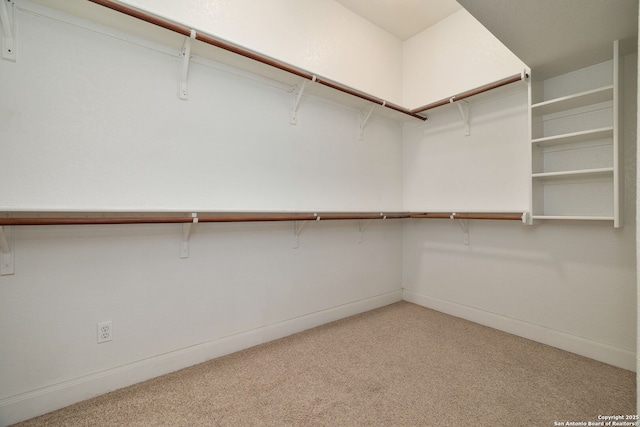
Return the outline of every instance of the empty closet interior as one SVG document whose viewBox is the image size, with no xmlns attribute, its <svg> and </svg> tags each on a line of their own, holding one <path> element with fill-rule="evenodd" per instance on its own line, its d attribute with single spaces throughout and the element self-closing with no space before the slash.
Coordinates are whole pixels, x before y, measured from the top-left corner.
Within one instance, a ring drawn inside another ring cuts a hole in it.
<svg viewBox="0 0 640 427">
<path fill-rule="evenodd" d="M 551 60 L 530 56 L 519 35 L 488 15 L 492 1 L 480 10 L 464 1 L 434 25 L 402 40 L 350 11 L 338 1 L 214 2 L 207 8 L 147 0 L 92 0 L 86 1 L 2 0 L 0 79 L 0 317 L 0 425 L 17 422 L 102 393 L 338 319 L 405 300 L 630 370 L 636 370 L 636 246 L 637 2 L 619 0 L 632 26 L 619 24 L 620 34 L 604 34 L 590 42 L 598 51 L 583 50 Z M 566 10 L 548 1 L 548 13 L 590 13 L 579 7 Z M 533 17 L 531 25 L 551 34 L 556 28 Z M 110 341 L 100 340 L 99 325 L 110 322 Z"/>
</svg>

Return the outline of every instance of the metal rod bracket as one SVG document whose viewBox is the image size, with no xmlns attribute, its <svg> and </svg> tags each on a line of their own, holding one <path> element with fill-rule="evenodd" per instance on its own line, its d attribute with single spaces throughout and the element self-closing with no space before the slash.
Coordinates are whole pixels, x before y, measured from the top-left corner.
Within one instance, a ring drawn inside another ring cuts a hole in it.
<svg viewBox="0 0 640 427">
<path fill-rule="evenodd" d="M 0 226 L 0 275 L 11 275 L 15 273 L 14 266 L 14 240 L 13 227 L 5 226 Z"/>
<path fill-rule="evenodd" d="M 294 221 L 293 223 L 294 235 L 294 239 L 293 248 L 298 250 L 299 246 L 299 236 L 302 231 L 302 230 L 308 222 L 308 221 L 304 220 L 306 221 Z M 320 221 L 321 217 L 316 213 L 314 213 L 315 221 Z"/>
<path fill-rule="evenodd" d="M 306 225 L 307 221 L 295 221 L 293 222 L 294 234 L 294 239 L 293 248 L 298 250 L 299 246 L 299 236 L 301 232 L 305 225 Z"/>
<path fill-rule="evenodd" d="M 365 221 L 361 220 L 358 221 L 359 232 L 359 236 L 358 243 L 362 243 L 363 239 L 363 235 L 365 231 L 369 226 L 373 220 L 374 219 L 369 219 Z M 382 220 L 386 220 L 386 216 L 384 213 L 380 213 L 380 217 Z"/>
<path fill-rule="evenodd" d="M 189 258 L 189 241 L 192 230 L 193 225 L 197 224 L 198 220 L 197 213 L 192 213 L 192 223 L 183 223 L 182 226 L 181 254 L 181 258 Z"/>
<path fill-rule="evenodd" d="M 187 100 L 188 98 L 188 89 L 187 80 L 191 54 L 191 46 L 192 40 L 196 40 L 196 31 L 192 29 L 189 37 L 186 37 L 181 51 L 181 61 L 180 82 L 179 95 L 180 99 Z"/>
<path fill-rule="evenodd" d="M 466 246 L 470 244 L 469 233 L 469 220 L 467 219 L 458 219 L 456 217 L 456 213 L 451 213 L 450 218 L 452 219 L 456 219 L 463 232 L 463 242 Z"/>
<path fill-rule="evenodd" d="M 290 114 L 290 125 L 297 125 L 297 113 L 300 103 L 303 94 L 307 84 L 307 80 L 303 80 L 301 84 L 295 87 L 292 91 L 293 97 L 294 97 L 292 110 Z M 314 77 L 312 81 L 315 81 L 315 75 Z"/>
<path fill-rule="evenodd" d="M 455 102 L 456 106 L 457 106 L 463 122 L 465 129 L 465 136 L 470 136 L 469 109 L 469 105 L 467 101 L 461 100 Z M 452 102 L 454 100 L 452 97 Z"/>
<path fill-rule="evenodd" d="M 16 61 L 16 22 L 14 16 L 14 0 L 0 0 L 0 24 L 2 28 L 2 58 L 6 60 Z"/>
<path fill-rule="evenodd" d="M 368 111 L 358 115 L 358 139 L 361 140 L 363 139 L 363 132 L 366 125 L 376 105 L 377 104 L 373 104 Z M 383 101 L 382 106 L 386 106 L 386 101 Z"/>
<path fill-rule="evenodd" d="M 359 236 L 358 243 L 362 243 L 363 239 L 363 234 L 373 220 L 369 219 L 364 221 L 359 219 L 358 223 L 359 227 Z"/>
</svg>

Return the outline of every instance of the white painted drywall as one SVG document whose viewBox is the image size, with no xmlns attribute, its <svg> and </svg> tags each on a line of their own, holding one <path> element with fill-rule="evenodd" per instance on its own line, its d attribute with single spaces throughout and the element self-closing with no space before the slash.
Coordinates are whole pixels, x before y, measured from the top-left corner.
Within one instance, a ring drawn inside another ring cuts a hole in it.
<svg viewBox="0 0 640 427">
<path fill-rule="evenodd" d="M 214 2 L 203 0 L 190 0 L 186 2 L 147 0 L 124 0 L 129 4 L 185 24 L 245 47 L 381 98 L 387 101 L 402 105 L 402 42 L 333 0 L 310 1 L 288 0 L 218 0 Z"/>
<path fill-rule="evenodd" d="M 252 50 L 405 107 L 414 108 L 466 91 L 523 71 L 527 67 L 464 9 L 459 11 L 407 41 L 401 41 L 332 0 L 302 2 L 294 0 L 266 0 L 258 2 L 250 0 L 224 0 L 213 2 L 194 0 L 183 2 L 147 0 L 124 0 L 127 4 L 197 29 Z"/>
<path fill-rule="evenodd" d="M 16 275 L 0 277 L 0 360 L 0 426 L 10 424 L 154 376 L 343 317 L 400 300 L 401 222 L 378 222 L 368 227 L 360 244 L 357 220 L 307 224 L 300 235 L 299 249 L 293 249 L 294 236 L 292 223 L 198 224 L 191 233 L 189 259 L 180 259 L 181 226 L 173 225 L 15 227 Z M 113 321 L 113 341 L 97 345 L 96 323 L 107 320 Z"/>
<path fill-rule="evenodd" d="M 0 161 L 0 210 L 162 210 L 195 211 L 220 210 L 399 210 L 401 206 L 401 130 L 397 123 L 372 117 L 367 124 L 364 140 L 357 139 L 359 111 L 345 109 L 305 95 L 298 110 L 298 125 L 290 125 L 289 116 L 293 102 L 292 88 L 269 84 L 195 57 L 189 69 L 189 101 L 178 99 L 179 61 L 176 52 L 163 53 L 79 28 L 69 27 L 26 12 L 18 12 L 21 31 L 19 62 L 0 61 L 3 83 L 0 89 L 0 139 L 6 147 Z"/>
<path fill-rule="evenodd" d="M 127 42 L 80 27 L 77 18 L 63 22 L 18 9 L 20 50 L 17 62 L 0 61 L 0 183 L 0 210 L 312 210 L 396 210 L 401 208 L 401 129 L 397 123 L 374 116 L 368 122 L 363 140 L 357 139 L 358 111 L 304 95 L 295 126 L 288 124 L 293 94 L 281 86 L 195 57 L 189 71 L 189 101 L 178 100 L 178 55 L 145 47 L 142 41 Z M 14 227 L 15 275 L 0 276 L 0 426 L 16 422 L 163 373 L 401 299 L 401 222 L 388 220 L 371 223 L 361 239 L 357 221 L 310 222 L 301 230 L 299 248 L 295 250 L 293 223 L 229 224 L 197 224 L 191 232 L 189 258 L 180 259 L 181 225 Z M 111 319 L 114 341 L 98 345 L 96 324 Z"/>
<path fill-rule="evenodd" d="M 630 219 L 622 229 L 614 229 L 611 222 L 585 221 L 544 221 L 531 226 L 511 222 L 469 221 L 469 245 L 464 245 L 462 229 L 454 222 L 445 219 L 405 222 L 403 230 L 403 285 L 406 299 L 431 307 L 629 369 L 635 369 L 636 329 L 636 286 L 635 223 Z M 624 218 L 636 218 L 636 171 L 636 54 L 624 57 L 623 121 L 624 149 Z M 405 132 L 405 163 L 412 162 L 407 169 L 433 166 L 434 159 L 420 155 L 429 145 L 441 143 L 427 138 L 419 142 L 421 128 Z M 453 147 L 449 151 L 442 150 L 439 157 L 441 171 L 457 168 L 461 154 L 454 147 L 463 140 L 456 127 L 444 122 L 441 131 Z M 425 191 L 424 206 L 429 206 L 429 198 L 436 198 L 431 181 L 446 182 L 446 174 L 429 177 L 426 173 L 421 183 Z M 493 117 L 514 116 L 506 99 L 493 103 Z M 418 204 L 419 183 L 409 182 L 414 177 L 405 175 L 405 188 L 409 187 L 408 202 Z M 495 168 L 501 168 L 506 162 L 518 161 L 519 156 L 500 157 L 496 155 Z M 515 138 L 524 158 L 530 143 Z M 515 134 L 506 127 L 502 139 L 510 141 Z M 477 140 L 476 144 L 487 144 L 491 141 Z M 469 195 L 462 189 L 457 194 Z"/>
<path fill-rule="evenodd" d="M 522 72 L 527 66 L 512 53 L 471 15 L 466 10 L 462 9 L 403 43 L 403 102 L 405 107 L 413 109 L 487 84 Z"/>
<path fill-rule="evenodd" d="M 469 99 L 470 134 L 466 136 L 465 128 L 458 109 L 456 105 L 447 105 L 431 111 L 429 121 L 422 124 L 406 123 L 403 135 L 403 205 L 405 209 L 415 212 L 525 212 L 529 210 L 528 187 L 530 167 L 527 109 L 527 85 L 523 83 L 501 90 L 496 90 L 490 95 Z"/>
</svg>

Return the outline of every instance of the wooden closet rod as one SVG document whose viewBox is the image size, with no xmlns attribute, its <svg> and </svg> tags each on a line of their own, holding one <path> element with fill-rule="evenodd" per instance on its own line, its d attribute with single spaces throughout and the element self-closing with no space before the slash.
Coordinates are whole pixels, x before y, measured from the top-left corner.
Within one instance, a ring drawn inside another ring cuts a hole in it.
<svg viewBox="0 0 640 427">
<path fill-rule="evenodd" d="M 413 213 L 408 216 L 411 218 L 434 219 L 468 219 L 491 220 L 514 220 L 523 221 L 523 214 L 519 214 L 485 213 L 425 213 L 421 214 Z"/>
<path fill-rule="evenodd" d="M 258 222 L 281 221 L 351 220 L 368 219 L 396 219 L 409 218 L 409 213 L 391 213 L 387 214 L 375 213 L 358 213 L 354 214 L 328 213 L 307 214 L 309 213 L 283 214 L 229 213 L 231 214 L 204 215 L 197 217 L 197 223 L 212 222 Z M 170 223 L 193 223 L 195 218 L 190 217 L 164 216 L 141 216 L 139 217 L 26 217 L 0 218 L 0 226 L 69 225 L 97 225 L 120 224 L 147 224 Z"/>
<path fill-rule="evenodd" d="M 196 40 L 231 52 L 250 59 L 318 83 L 331 88 L 382 106 L 423 121 L 428 119 L 405 108 L 372 96 L 360 91 L 315 75 L 309 72 L 249 50 L 227 42 L 208 34 L 196 32 Z M 189 37 L 192 29 L 179 24 L 113 0 L 88 0 L 91 2 L 177 33 Z"/>
<path fill-rule="evenodd" d="M 288 213 L 284 214 L 274 213 L 226 213 L 197 216 L 197 219 L 189 216 L 173 216 L 89 217 L 22 217 L 0 218 L 0 226 L 70 225 L 99 225 L 122 224 L 144 224 L 208 222 L 222 223 L 237 222 L 256 222 L 338 220 L 364 220 L 413 218 L 418 219 L 466 219 L 489 220 L 523 220 L 523 214 L 517 213 L 414 213 L 404 212 L 382 213 L 373 213 Z"/>
<path fill-rule="evenodd" d="M 419 113 L 441 106 L 449 104 L 452 102 L 458 101 L 500 87 L 526 79 L 529 75 L 522 73 L 524 74 L 517 74 L 512 76 L 474 89 L 433 103 L 411 110 L 412 113 Z"/>
</svg>

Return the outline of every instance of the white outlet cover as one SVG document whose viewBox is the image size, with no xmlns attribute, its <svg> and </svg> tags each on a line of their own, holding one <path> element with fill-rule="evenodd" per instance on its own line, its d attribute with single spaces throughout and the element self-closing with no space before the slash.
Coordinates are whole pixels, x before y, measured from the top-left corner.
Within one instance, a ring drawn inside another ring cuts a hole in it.
<svg viewBox="0 0 640 427">
<path fill-rule="evenodd" d="M 102 343 L 112 341 L 113 336 L 112 321 L 104 321 L 106 322 L 101 322 L 97 324 L 97 342 Z"/>
</svg>

